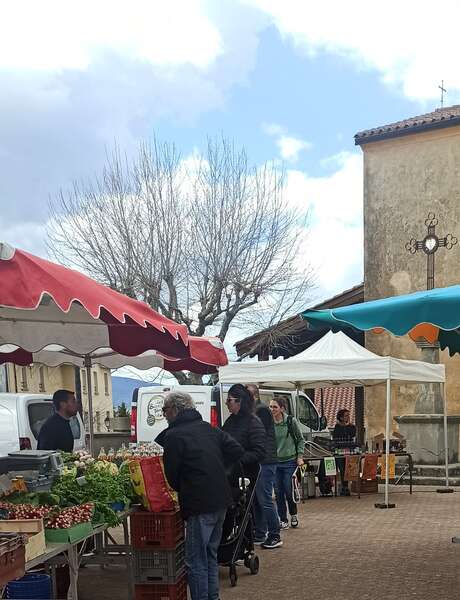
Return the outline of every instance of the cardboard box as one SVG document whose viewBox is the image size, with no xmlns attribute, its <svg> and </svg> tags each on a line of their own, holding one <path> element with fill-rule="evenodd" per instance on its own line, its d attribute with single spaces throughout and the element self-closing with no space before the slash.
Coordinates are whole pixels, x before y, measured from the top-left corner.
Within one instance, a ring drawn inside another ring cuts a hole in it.
<svg viewBox="0 0 460 600">
<path fill-rule="evenodd" d="M 25 559 L 26 563 L 45 553 L 46 546 L 44 525 L 42 519 L 32 519 L 28 520 L 0 520 L 0 532 L 14 532 L 23 534 L 27 536 L 27 542 L 25 548 Z"/>
</svg>

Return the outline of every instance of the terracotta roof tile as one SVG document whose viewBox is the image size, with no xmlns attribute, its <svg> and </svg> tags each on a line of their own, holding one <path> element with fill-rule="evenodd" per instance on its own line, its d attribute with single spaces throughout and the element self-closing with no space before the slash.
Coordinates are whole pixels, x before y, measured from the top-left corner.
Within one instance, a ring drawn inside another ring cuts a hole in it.
<svg viewBox="0 0 460 600">
<path fill-rule="evenodd" d="M 328 427 L 334 427 L 336 420 L 336 414 L 341 409 L 346 409 L 350 411 L 350 419 L 352 423 L 355 423 L 355 391 L 353 387 L 329 387 L 327 388 L 323 388 L 323 393 L 324 415 L 327 419 Z M 319 413 L 321 410 L 321 394 L 320 389 L 316 389 L 314 401 Z"/>
<path fill-rule="evenodd" d="M 362 144 L 376 140 L 405 135 L 422 130 L 451 126 L 460 124 L 460 105 L 453 106 L 435 110 L 435 111 L 386 125 L 358 132 L 355 136 L 355 144 Z"/>
</svg>

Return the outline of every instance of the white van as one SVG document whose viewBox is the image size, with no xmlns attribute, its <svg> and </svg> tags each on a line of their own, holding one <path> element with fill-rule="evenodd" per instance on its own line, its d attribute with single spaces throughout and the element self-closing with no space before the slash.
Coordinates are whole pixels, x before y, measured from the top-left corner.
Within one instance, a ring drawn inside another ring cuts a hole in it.
<svg viewBox="0 0 460 600">
<path fill-rule="evenodd" d="M 216 426 L 221 426 L 229 415 L 225 402 L 230 385 L 223 385 L 223 398 L 220 398 L 220 386 L 192 385 L 179 385 L 172 386 L 157 386 L 137 388 L 133 393 L 131 409 L 131 442 L 151 442 L 167 425 L 162 410 L 165 395 L 168 391 L 177 390 L 188 393 L 192 396 L 197 409 L 205 420 Z M 308 396 L 301 391 L 298 396 L 294 390 L 260 389 L 259 391 L 261 401 L 268 405 L 271 399 L 281 395 L 289 398 L 289 413 L 294 415 L 298 419 L 302 433 L 306 439 L 314 440 L 317 436 L 331 438 L 325 417 L 319 415 L 316 408 Z"/>
<path fill-rule="evenodd" d="M 161 431 L 167 427 L 167 423 L 162 411 L 165 394 L 170 391 L 175 390 L 188 393 L 192 396 L 197 409 L 205 420 L 215 425 L 219 424 L 215 403 L 212 399 L 213 387 L 204 385 L 179 385 L 173 386 L 153 386 L 134 389 L 131 406 L 131 442 L 152 442 Z"/>
<path fill-rule="evenodd" d="M 52 397 L 45 394 L 0 393 L 0 456 L 4 456 L 11 452 L 26 449 L 37 449 L 38 435 L 42 425 L 54 411 Z M 74 450 L 84 449 L 85 445 L 85 430 L 79 414 L 71 420 L 71 426 L 74 436 Z"/>
<path fill-rule="evenodd" d="M 269 389 L 260 387 L 259 392 L 260 400 L 268 406 L 271 400 L 279 396 L 287 397 L 289 401 L 288 413 L 292 415 L 298 420 L 300 429 L 305 439 L 313 441 L 318 437 L 330 439 L 330 433 L 327 427 L 327 420 L 325 416 L 320 416 L 315 405 L 307 395 L 301 391 L 297 394 L 296 390 Z M 225 402 L 231 384 L 223 384 L 223 397 L 220 402 L 220 410 L 221 420 L 224 421 L 229 415 Z"/>
</svg>

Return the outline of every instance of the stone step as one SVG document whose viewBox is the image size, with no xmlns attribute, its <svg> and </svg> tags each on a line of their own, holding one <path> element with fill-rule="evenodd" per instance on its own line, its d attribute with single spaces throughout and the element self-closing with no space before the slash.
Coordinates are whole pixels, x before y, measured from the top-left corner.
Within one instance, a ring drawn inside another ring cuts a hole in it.
<svg viewBox="0 0 460 600">
<path fill-rule="evenodd" d="M 413 476 L 432 477 L 443 477 L 445 473 L 445 465 L 413 465 Z M 449 476 L 456 477 L 460 477 L 460 464 L 457 463 L 449 465 Z M 398 471 L 402 472 L 403 467 L 399 465 Z"/>
<path fill-rule="evenodd" d="M 445 478 L 441 477 L 419 476 L 413 476 L 413 485 L 436 486 L 440 488 L 445 487 Z M 460 486 L 460 477 L 449 477 L 449 486 L 454 487 Z M 403 482 L 408 484 L 408 479 Z"/>
</svg>

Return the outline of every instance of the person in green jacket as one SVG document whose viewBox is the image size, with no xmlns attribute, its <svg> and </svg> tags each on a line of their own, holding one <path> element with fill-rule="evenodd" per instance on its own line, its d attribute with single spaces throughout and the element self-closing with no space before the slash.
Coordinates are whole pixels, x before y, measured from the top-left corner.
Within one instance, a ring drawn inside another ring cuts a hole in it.
<svg viewBox="0 0 460 600">
<path fill-rule="evenodd" d="M 287 512 L 288 507 L 291 518 L 291 527 L 298 527 L 297 506 L 293 499 L 292 478 L 298 466 L 304 465 L 303 456 L 305 443 L 297 421 L 293 416 L 287 414 L 288 406 L 288 399 L 279 395 L 270 402 L 270 407 L 274 421 L 278 461 L 276 470 L 275 493 L 280 524 L 282 529 L 289 528 Z"/>
</svg>

